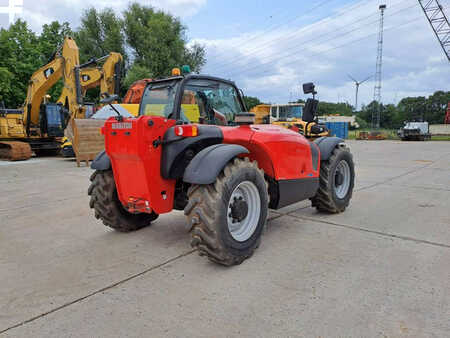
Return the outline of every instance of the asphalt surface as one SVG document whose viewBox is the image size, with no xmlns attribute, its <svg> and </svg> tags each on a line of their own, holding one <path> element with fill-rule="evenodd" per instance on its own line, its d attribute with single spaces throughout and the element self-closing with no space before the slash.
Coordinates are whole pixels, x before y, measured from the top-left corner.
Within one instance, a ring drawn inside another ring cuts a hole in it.
<svg viewBox="0 0 450 338">
<path fill-rule="evenodd" d="M 171 336 L 193 337 L 250 336 L 414 336 L 448 336 L 450 331 L 450 142 L 349 141 L 356 164 L 357 181 L 351 205 L 344 214 L 332 215 L 317 213 L 306 201 L 272 213 L 260 247 L 252 258 L 238 266 L 226 268 L 211 263 L 191 250 L 183 212 L 163 215 L 150 227 L 134 233 L 122 234 L 108 229 L 95 219 L 88 205 L 87 189 L 91 172 L 90 168 L 77 168 L 73 161 L 57 158 L 42 158 L 18 163 L 0 162 L 0 335 L 15 337 Z"/>
</svg>

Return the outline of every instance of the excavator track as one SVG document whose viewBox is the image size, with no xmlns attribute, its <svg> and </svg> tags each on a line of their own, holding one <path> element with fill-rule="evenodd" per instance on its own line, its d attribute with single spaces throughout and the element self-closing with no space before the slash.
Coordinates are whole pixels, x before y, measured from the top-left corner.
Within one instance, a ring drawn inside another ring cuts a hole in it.
<svg viewBox="0 0 450 338">
<path fill-rule="evenodd" d="M 0 141 L 0 159 L 4 159 L 12 161 L 24 160 L 28 160 L 32 156 L 32 152 L 31 148 L 29 144 L 25 142 L 15 141 Z"/>
</svg>

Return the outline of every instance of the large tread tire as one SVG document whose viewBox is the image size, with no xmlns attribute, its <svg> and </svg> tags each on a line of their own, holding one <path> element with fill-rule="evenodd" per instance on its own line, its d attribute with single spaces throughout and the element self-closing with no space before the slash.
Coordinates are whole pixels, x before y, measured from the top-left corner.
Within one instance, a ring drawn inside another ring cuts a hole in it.
<svg viewBox="0 0 450 338">
<path fill-rule="evenodd" d="M 112 170 L 102 171 L 97 170 L 90 176 L 91 184 L 88 190 L 88 194 L 90 197 L 90 208 L 93 208 L 95 213 L 95 217 L 102 220 L 103 224 L 120 232 L 128 232 L 137 230 L 147 226 L 159 216 L 154 212 L 150 214 L 142 213 L 136 214 L 128 212 L 122 205 L 118 197 Z"/>
<path fill-rule="evenodd" d="M 192 185 L 188 191 L 189 202 L 184 210 L 191 233 L 191 246 L 198 249 L 199 254 L 216 263 L 227 266 L 236 265 L 251 257 L 255 249 L 259 246 L 262 233 L 267 221 L 268 207 L 268 185 L 264 178 L 264 172 L 258 168 L 256 161 L 250 162 L 248 158 L 243 159 L 235 158 L 224 169 L 219 175 L 214 184 L 206 185 Z M 250 238 L 244 242 L 238 242 L 230 234 L 227 221 L 228 203 L 236 186 L 246 180 L 251 181 L 258 189 L 261 205 L 261 209 L 258 224 Z"/>
<path fill-rule="evenodd" d="M 333 150 L 333 152 L 329 159 L 325 161 L 321 161 L 320 169 L 319 188 L 315 196 L 311 198 L 312 206 L 316 208 L 318 211 L 330 213 L 342 213 L 347 207 L 351 199 L 354 185 L 354 176 L 355 178 L 353 157 L 348 147 L 341 145 Z M 336 196 L 335 189 L 335 175 L 337 164 L 343 160 L 347 161 L 350 168 L 350 185 L 347 194 L 341 199 Z"/>
</svg>

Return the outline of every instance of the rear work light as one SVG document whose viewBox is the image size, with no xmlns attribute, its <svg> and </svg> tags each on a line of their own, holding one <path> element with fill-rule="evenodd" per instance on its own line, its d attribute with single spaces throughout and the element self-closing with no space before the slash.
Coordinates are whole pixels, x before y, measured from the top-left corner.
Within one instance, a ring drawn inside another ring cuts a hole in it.
<svg viewBox="0 0 450 338">
<path fill-rule="evenodd" d="M 174 128 L 175 134 L 176 136 L 185 137 L 193 137 L 198 136 L 198 127 L 195 125 L 181 125 L 179 126 L 175 126 L 175 130 Z"/>
</svg>

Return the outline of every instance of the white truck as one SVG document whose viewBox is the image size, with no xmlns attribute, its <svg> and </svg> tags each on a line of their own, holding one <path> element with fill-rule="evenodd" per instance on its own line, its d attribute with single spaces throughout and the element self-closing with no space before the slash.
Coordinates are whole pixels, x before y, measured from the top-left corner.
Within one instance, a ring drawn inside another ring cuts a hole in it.
<svg viewBox="0 0 450 338">
<path fill-rule="evenodd" d="M 397 134 L 402 141 L 414 140 L 419 141 L 423 141 L 431 139 L 431 135 L 429 131 L 429 126 L 428 122 L 405 122 L 404 126 L 398 130 Z"/>
</svg>

